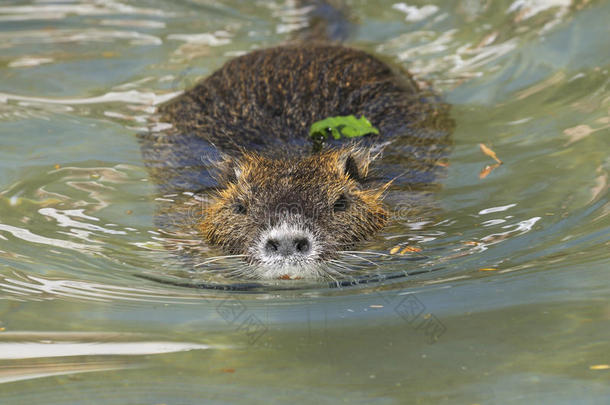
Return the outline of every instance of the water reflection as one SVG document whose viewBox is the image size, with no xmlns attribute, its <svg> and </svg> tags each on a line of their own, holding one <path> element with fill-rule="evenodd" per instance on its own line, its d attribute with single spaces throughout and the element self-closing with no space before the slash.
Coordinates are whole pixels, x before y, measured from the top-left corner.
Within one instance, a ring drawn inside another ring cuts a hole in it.
<svg viewBox="0 0 610 405">
<path fill-rule="evenodd" d="M 149 356 L 163 354 L 212 349 L 210 345 L 170 341 L 156 341 L 138 333 L 86 332 L 46 332 L 13 331 L 0 334 L 0 384 L 25 380 L 55 376 L 105 371 L 116 371 L 144 367 Z M 72 358 L 79 357 L 78 361 Z"/>
<path fill-rule="evenodd" d="M 9 360 L 39 358 L 76 356 L 107 356 L 111 355 L 118 356 L 136 356 L 180 352 L 178 351 L 201 350 L 208 349 L 209 346 L 197 344 L 191 344 L 171 342 L 124 342 L 120 343 L 92 342 L 88 343 L 84 342 L 79 343 L 71 342 L 57 342 L 48 341 L 44 342 L 0 342 L 0 360 Z"/>
<path fill-rule="evenodd" d="M 153 195 L 133 133 L 169 129 L 151 120 L 157 105 L 173 97 L 231 57 L 287 39 L 290 31 L 303 25 L 302 12 L 283 2 L 42 1 L 0 5 L 0 353 L 7 358 L 0 361 L 0 403 L 64 403 L 83 401 L 153 403 L 225 398 L 270 400 L 270 392 L 289 393 L 292 403 L 370 398 L 399 403 L 414 399 L 423 403 L 579 402 L 587 397 L 601 404 L 608 397 L 607 372 L 608 298 L 609 195 L 608 191 L 610 102 L 608 86 L 607 2 L 581 0 L 436 2 L 427 6 L 395 1 L 350 1 L 359 29 L 353 39 L 354 46 L 375 52 L 416 73 L 419 84 L 440 89 L 453 106 L 456 145 L 446 167 L 448 173 L 430 219 L 401 215 L 371 249 L 387 255 L 377 263 L 390 272 L 423 272 L 417 275 L 341 289 L 312 286 L 296 291 L 270 288 L 255 292 L 197 290 L 179 285 L 202 283 L 197 265 L 219 254 L 203 248 L 195 235 L 164 232 L 153 223 L 154 197 L 174 199 L 178 196 Z M 415 295 L 448 328 L 442 339 L 432 345 L 384 301 L 380 291 L 399 297 Z M 217 332 L 232 344 L 242 338 L 248 349 L 221 355 L 201 343 L 208 332 Z M 267 329 L 256 345 L 248 346 L 241 322 L 256 317 Z M 479 149 L 480 142 L 491 146 L 505 163 L 481 180 L 478 175 L 489 159 Z M 200 249 L 199 260 L 188 263 L 173 260 L 167 248 Z M 218 307 L 247 308 L 241 318 L 221 318 Z M 100 330 L 143 332 L 118 338 L 103 335 Z M 145 274 L 179 281 L 175 286 L 138 277 Z M 136 345 L 153 353 L 162 352 L 150 364 Z M 32 331 L 79 329 L 84 335 Z M 194 194 L 181 197 L 200 205 Z"/>
</svg>

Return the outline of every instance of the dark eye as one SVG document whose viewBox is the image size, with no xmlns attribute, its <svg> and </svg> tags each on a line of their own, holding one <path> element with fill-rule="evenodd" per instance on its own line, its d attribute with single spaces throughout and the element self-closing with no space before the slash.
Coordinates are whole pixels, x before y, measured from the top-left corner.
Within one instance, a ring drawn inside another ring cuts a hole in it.
<svg viewBox="0 0 610 405">
<path fill-rule="evenodd" d="M 238 214 L 242 214 L 242 215 L 247 213 L 247 210 L 244 204 L 240 203 L 236 203 L 233 205 L 233 209 L 234 213 Z"/>
<path fill-rule="evenodd" d="M 347 210 L 349 203 L 347 197 L 343 194 L 336 200 L 333 206 L 334 213 L 335 212 L 339 212 Z"/>
</svg>

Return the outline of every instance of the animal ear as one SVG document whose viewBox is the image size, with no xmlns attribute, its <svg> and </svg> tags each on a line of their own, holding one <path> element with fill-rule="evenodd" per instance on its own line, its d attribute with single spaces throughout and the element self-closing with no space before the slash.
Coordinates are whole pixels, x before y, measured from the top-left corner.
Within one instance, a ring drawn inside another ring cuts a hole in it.
<svg viewBox="0 0 610 405">
<path fill-rule="evenodd" d="M 221 153 L 213 159 L 210 159 L 208 162 L 217 179 L 221 184 L 236 183 L 242 175 L 241 163 L 238 158 L 233 157 L 229 155 Z"/>
<path fill-rule="evenodd" d="M 224 160 L 220 162 L 219 167 L 219 173 L 221 177 L 225 183 L 237 183 L 242 174 L 241 164 L 239 160 L 231 157 Z"/>
<path fill-rule="evenodd" d="M 370 149 L 366 148 L 348 148 L 340 155 L 339 162 L 339 167 L 341 171 L 356 181 L 361 181 L 367 178 L 370 163 L 377 157 L 377 154 L 372 154 Z"/>
</svg>

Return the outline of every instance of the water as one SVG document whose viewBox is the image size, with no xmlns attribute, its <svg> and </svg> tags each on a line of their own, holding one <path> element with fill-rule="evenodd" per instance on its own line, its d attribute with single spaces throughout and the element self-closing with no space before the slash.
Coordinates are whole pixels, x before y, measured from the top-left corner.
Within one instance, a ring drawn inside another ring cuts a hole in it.
<svg viewBox="0 0 610 405">
<path fill-rule="evenodd" d="M 434 197 L 434 213 L 423 220 L 400 218 L 367 247 L 388 254 L 379 264 L 406 276 L 347 288 L 294 284 L 298 289 L 285 291 L 288 281 L 259 291 L 233 292 L 188 288 L 141 279 L 142 275 L 168 276 L 175 280 L 196 280 L 198 276 L 172 258 L 162 245 L 171 237 L 153 226 L 158 195 L 148 179 L 135 134 L 147 129 L 154 107 L 242 52 L 279 43 L 303 20 L 282 2 L 135 1 L 51 1 L 3 1 L 0 11 L 0 404 L 75 404 L 312 403 L 606 403 L 610 402 L 609 203 L 610 97 L 608 71 L 608 1 L 451 1 L 428 4 L 352 1 L 350 7 L 360 26 L 351 43 L 410 69 L 423 84 L 430 83 L 450 102 L 457 125 L 447 173 Z M 480 151 L 480 142 L 490 146 L 504 164 L 479 176 L 493 160 Z"/>
</svg>

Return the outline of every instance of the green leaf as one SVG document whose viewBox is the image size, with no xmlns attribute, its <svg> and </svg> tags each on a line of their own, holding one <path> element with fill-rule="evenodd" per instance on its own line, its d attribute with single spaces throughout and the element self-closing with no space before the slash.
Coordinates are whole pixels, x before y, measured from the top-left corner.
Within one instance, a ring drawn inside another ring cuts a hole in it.
<svg viewBox="0 0 610 405">
<path fill-rule="evenodd" d="M 367 118 L 363 116 L 357 119 L 353 114 L 348 116 L 342 116 L 330 117 L 320 121 L 315 122 L 310 128 L 309 135 L 316 141 L 322 141 L 327 139 L 330 134 L 335 139 L 360 137 L 369 134 L 379 134 L 379 130 L 373 126 Z"/>
</svg>

